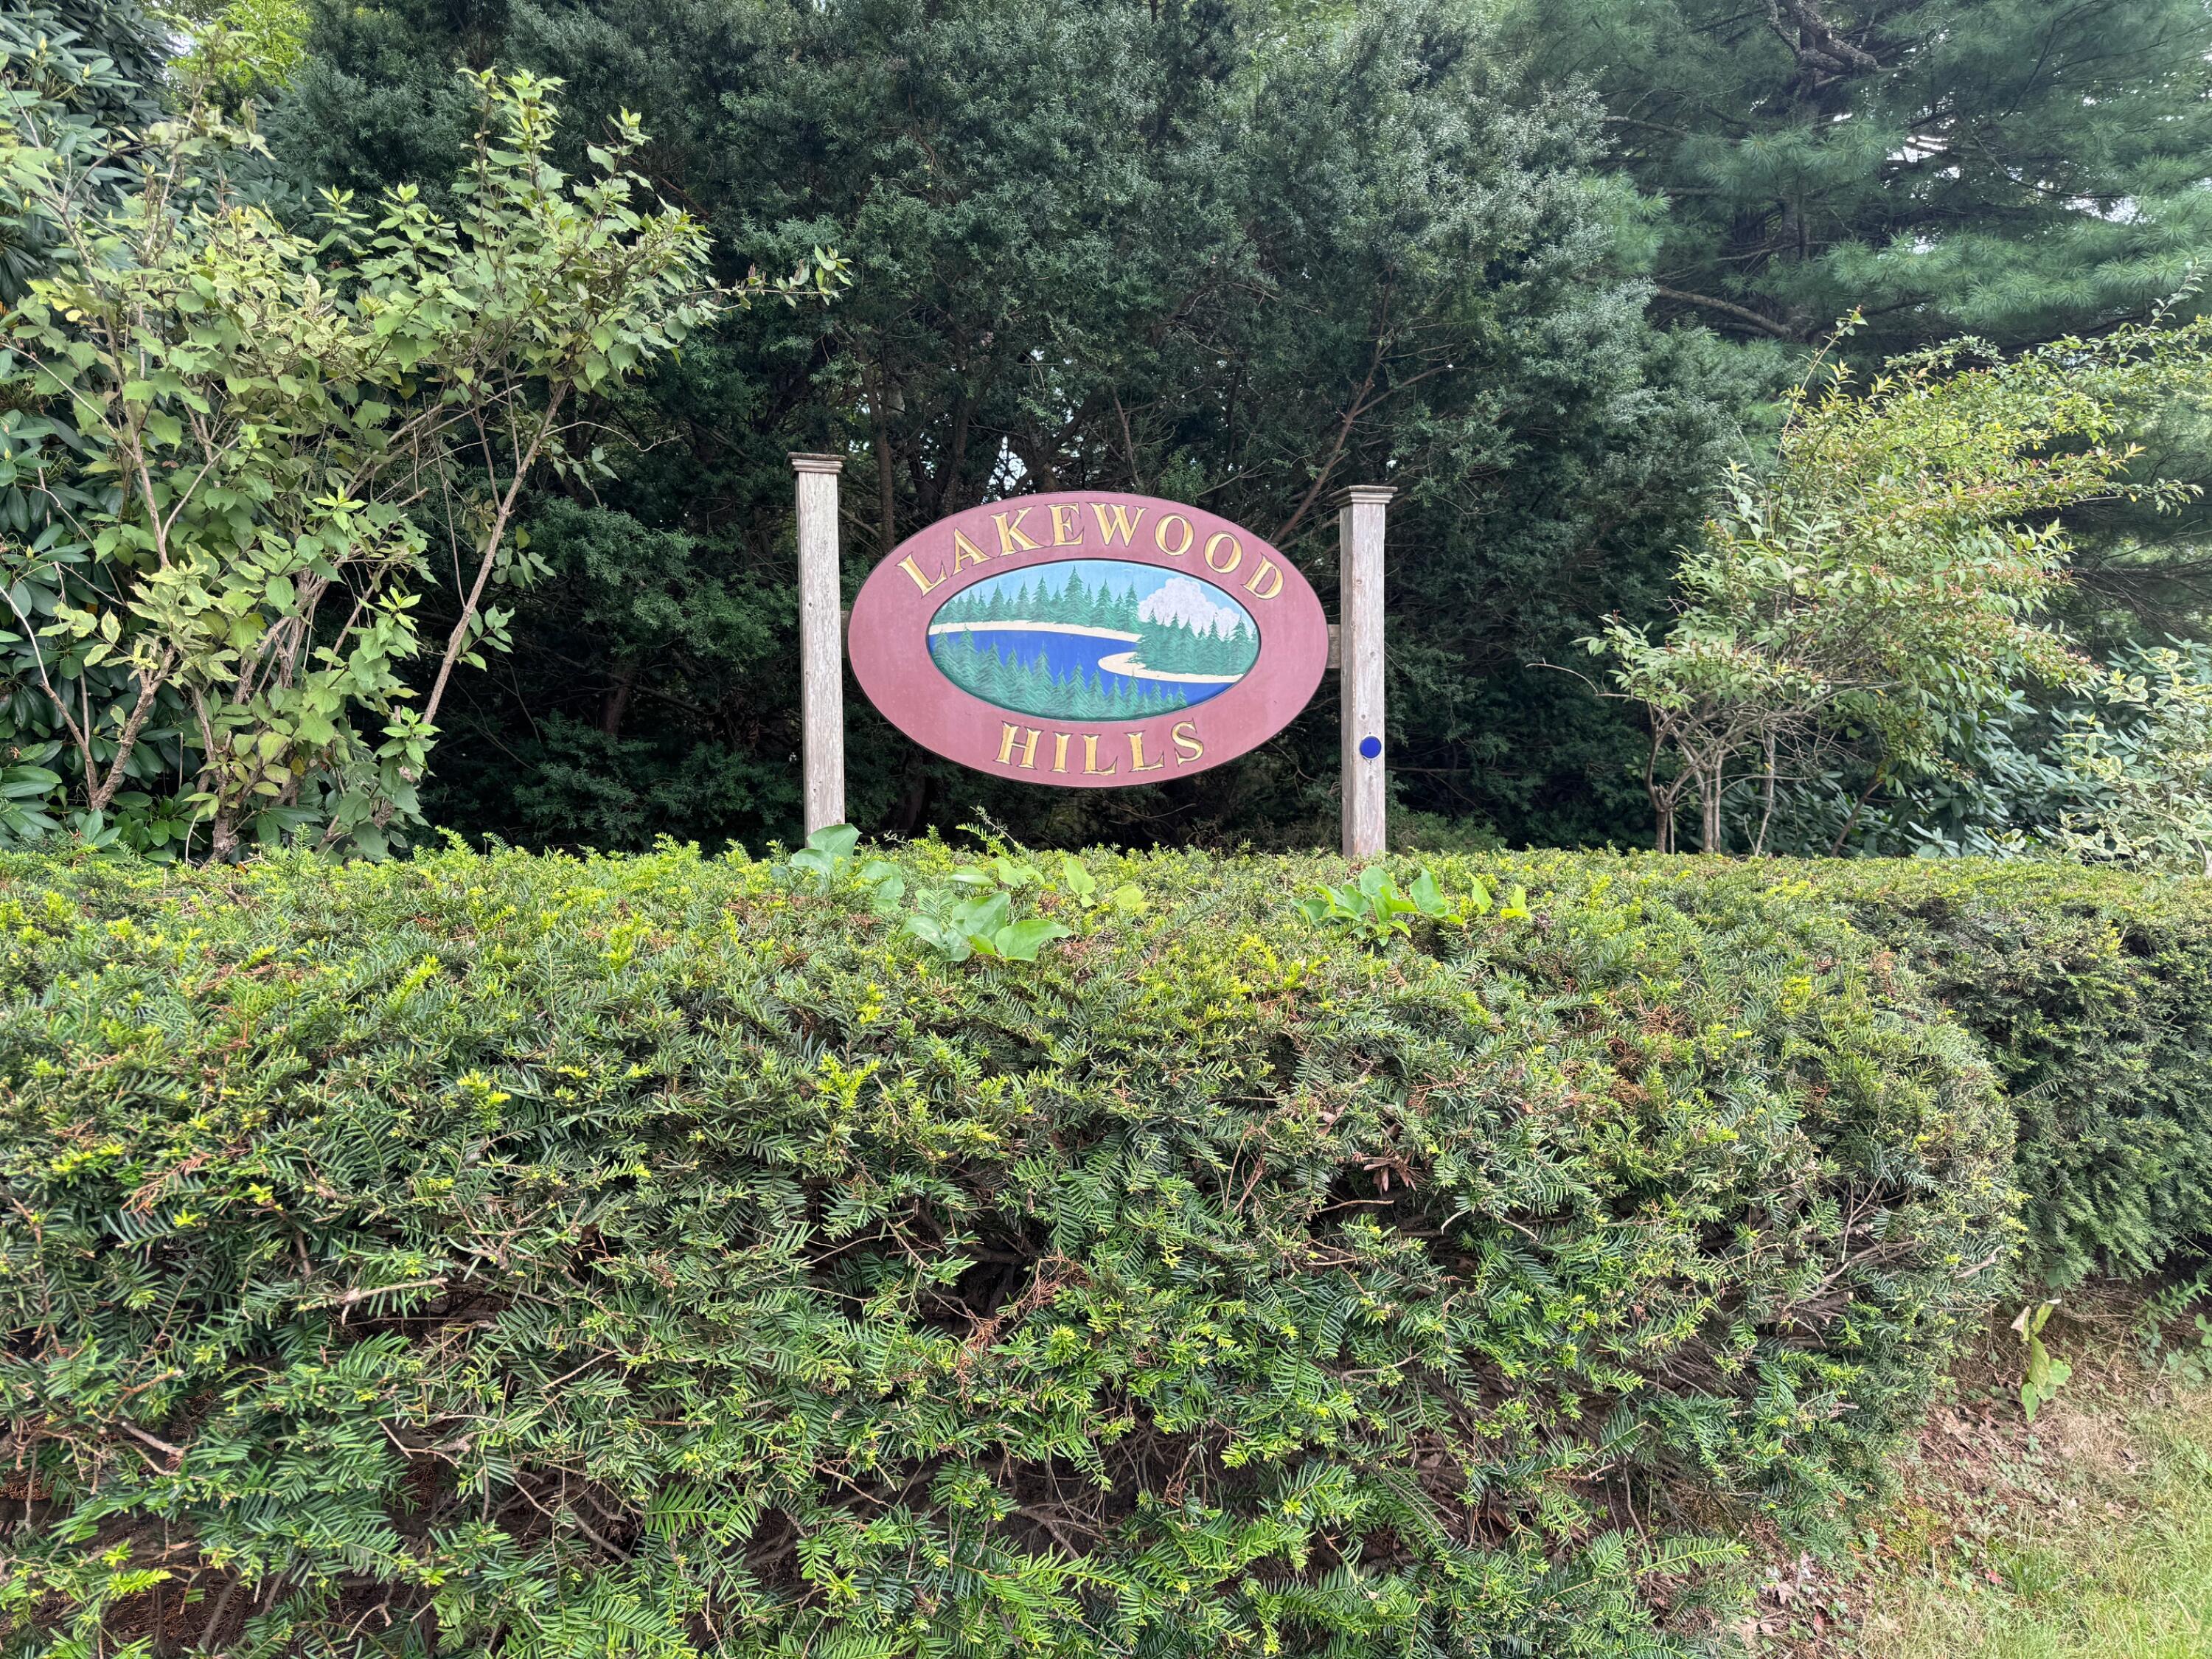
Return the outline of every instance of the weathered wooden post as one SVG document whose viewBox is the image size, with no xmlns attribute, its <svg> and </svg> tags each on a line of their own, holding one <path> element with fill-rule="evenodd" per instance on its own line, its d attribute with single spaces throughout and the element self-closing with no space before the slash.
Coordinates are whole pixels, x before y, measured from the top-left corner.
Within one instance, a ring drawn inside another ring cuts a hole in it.
<svg viewBox="0 0 2212 1659">
<path fill-rule="evenodd" d="M 1386 842 L 1387 773 L 1384 759 L 1384 562 L 1386 509 L 1395 491 L 1388 486 L 1354 486 L 1344 491 L 1340 509 L 1341 735 L 1343 854 L 1347 860 L 1362 860 L 1381 855 Z"/>
<path fill-rule="evenodd" d="M 846 821 L 842 707 L 843 652 L 841 636 L 841 572 L 838 478 L 842 459 L 833 455 L 793 453 L 789 458 L 796 473 L 805 827 L 807 833 Z"/>
</svg>

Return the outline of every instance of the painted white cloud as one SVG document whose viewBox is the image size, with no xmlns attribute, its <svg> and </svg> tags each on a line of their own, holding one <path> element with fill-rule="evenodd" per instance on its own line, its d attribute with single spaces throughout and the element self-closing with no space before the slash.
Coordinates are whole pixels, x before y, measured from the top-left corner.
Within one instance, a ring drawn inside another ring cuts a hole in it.
<svg viewBox="0 0 2212 1659">
<path fill-rule="evenodd" d="M 1175 576 L 1139 602 L 1137 613 L 1139 621 L 1163 625 L 1182 625 L 1200 632 L 1230 633 L 1243 619 L 1236 606 L 1212 599 L 1205 585 L 1188 577 Z"/>
</svg>

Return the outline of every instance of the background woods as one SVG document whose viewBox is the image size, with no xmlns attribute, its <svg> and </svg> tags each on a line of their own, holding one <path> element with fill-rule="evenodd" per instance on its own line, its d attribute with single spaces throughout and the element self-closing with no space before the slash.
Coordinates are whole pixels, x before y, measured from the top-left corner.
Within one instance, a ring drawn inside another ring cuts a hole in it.
<svg viewBox="0 0 2212 1659">
<path fill-rule="evenodd" d="M 742 320 L 623 400 L 620 415 L 644 449 L 616 488 L 544 510 L 532 543 L 556 574 L 519 612 L 513 661 L 468 687 L 439 771 L 447 818 L 526 838 L 638 842 L 654 833 L 758 835 L 787 828 L 795 810 L 787 449 L 853 447 L 844 484 L 851 579 L 892 540 L 947 511 L 1022 487 L 1119 487 L 1192 499 L 1278 538 L 1327 588 L 1334 564 L 1332 492 L 1388 473 L 1405 490 L 1394 511 L 1396 748 L 1413 800 L 1553 837 L 1601 835 L 1632 787 L 1633 734 L 1571 687 L 1524 668 L 1614 606 L 1649 611 L 1731 430 L 1737 372 L 1706 339 L 1653 330 L 1634 277 L 1644 210 L 1596 173 L 1597 109 L 1571 98 L 1531 108 L 1519 95 L 1493 28 L 1462 8 L 1403 3 L 1304 21 L 1222 7 L 861 7 L 514 6 L 482 12 L 350 9 L 319 19 L 317 51 L 269 127 L 289 164 L 336 182 L 441 171 L 434 153 L 462 125 L 427 38 L 456 59 L 516 61 L 563 77 L 578 134 L 625 102 L 654 136 L 641 165 L 711 228 L 727 276 L 832 239 L 853 263 L 854 287 L 830 313 Z M 1007 789 L 938 766 L 863 717 L 854 720 L 854 816 L 896 831 L 960 820 L 976 801 L 1038 836 L 1301 835 L 1328 818 L 1333 707 L 1319 706 L 1285 739 L 1218 778 L 1080 803 Z"/>
<path fill-rule="evenodd" d="M 1644 842 L 1652 789 L 1693 799 L 1683 756 L 1636 697 L 1607 702 L 1553 666 L 1610 628 L 1657 640 L 1698 611 L 1699 573 L 1729 540 L 1778 556 L 1825 512 L 1853 552 L 1820 580 L 1858 583 L 1886 532 L 1839 498 L 1787 533 L 1745 540 L 1740 507 L 1806 505 L 1779 423 L 1811 350 L 1856 315 L 1833 355 L 1855 398 L 1890 358 L 1972 331 L 1947 373 L 2131 326 L 2182 327 L 2212 230 L 2202 179 L 2212 23 L 2193 0 L 1752 7 L 1393 0 L 1382 3 L 723 3 L 723 0 L 201 5 L 167 45 L 127 5 L 85 2 L 51 15 L 78 36 L 71 120 L 137 131 L 185 85 L 266 139 L 226 159 L 227 189 L 294 234 L 312 234 L 319 191 L 416 187 L 422 212 L 451 216 L 480 108 L 464 72 L 526 72 L 559 83 L 545 162 L 586 178 L 592 145 L 637 114 L 623 167 L 696 229 L 702 274 L 737 288 L 841 250 L 834 305 L 732 311 L 623 374 L 561 394 L 599 462 L 518 471 L 512 531 L 526 556 L 496 593 L 505 653 L 446 680 L 421 806 L 439 823 L 536 845 L 642 846 L 658 834 L 757 842 L 795 828 L 796 688 L 789 450 L 843 452 L 848 584 L 902 534 L 975 501 L 1036 487 L 1130 489 L 1195 501 L 1274 538 L 1332 597 L 1334 491 L 1356 479 L 1391 481 L 1391 759 L 1401 833 L 1457 842 Z M 1691 842 L 1819 851 L 1996 847 L 2075 810 L 2060 731 L 2095 717 L 2121 742 L 2142 720 L 2004 660 L 1980 691 L 1943 690 L 1934 659 L 1879 673 L 1754 823 L 1735 796 L 1683 819 Z M 2098 406 L 2110 487 L 2015 495 L 1985 528 L 2048 544 L 2034 601 L 2053 639 L 2111 670 L 2201 628 L 2208 432 L 2200 347 L 2160 396 Z M 1301 722 L 1239 763 L 1177 785 L 1075 797 L 994 783 L 923 755 L 856 703 L 850 723 L 855 821 L 902 835 L 989 812 L 1030 838 L 1312 842 L 1334 817 L 1334 681 Z M 450 640 L 469 582 L 424 586 L 413 625 Z M 0 234 L 0 282 L 28 278 L 38 216 Z M 1885 452 L 1911 465 L 1948 466 L 1908 420 Z M 428 656 L 394 666 L 403 703 L 438 678 Z M 25 47 L 9 73 L 28 87 L 60 59 Z M 1781 592 L 1800 579 L 1785 557 L 1742 591 Z M 1960 542 L 1923 544 L 1938 583 Z"/>
</svg>

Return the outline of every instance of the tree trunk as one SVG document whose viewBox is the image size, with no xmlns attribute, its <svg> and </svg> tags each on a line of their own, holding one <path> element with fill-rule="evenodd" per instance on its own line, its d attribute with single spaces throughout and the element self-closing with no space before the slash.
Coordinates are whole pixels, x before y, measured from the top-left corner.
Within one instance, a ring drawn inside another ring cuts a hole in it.
<svg viewBox="0 0 2212 1659">
<path fill-rule="evenodd" d="M 896 544 L 894 469 L 884 377 L 879 365 L 870 362 L 864 368 L 865 384 L 872 416 L 872 445 L 876 461 L 881 550 L 886 556 Z"/>
<path fill-rule="evenodd" d="M 927 762 L 919 752 L 910 753 L 906 763 L 904 787 L 889 827 L 891 834 L 902 840 L 911 836 L 922 820 L 929 803 L 931 777 Z"/>
<path fill-rule="evenodd" d="M 632 661 L 621 665 L 603 702 L 599 728 L 611 739 L 618 738 L 640 670 L 638 663 Z"/>
<path fill-rule="evenodd" d="M 1766 850 L 1766 842 L 1776 802 L 1777 783 L 1776 772 L 1778 762 L 1776 738 L 1770 732 L 1764 739 L 1763 747 L 1765 767 L 1762 787 L 1762 814 L 1752 851 L 1755 856 L 1765 856 Z"/>
<path fill-rule="evenodd" d="M 515 464 L 514 473 L 501 499 L 484 543 L 476 574 L 444 650 L 422 714 L 422 724 L 434 727 L 451 674 L 467 642 L 469 628 L 476 615 L 526 483 L 548 435 L 556 430 L 556 419 L 568 388 L 566 384 L 557 384 L 550 392 L 543 417 Z"/>
</svg>

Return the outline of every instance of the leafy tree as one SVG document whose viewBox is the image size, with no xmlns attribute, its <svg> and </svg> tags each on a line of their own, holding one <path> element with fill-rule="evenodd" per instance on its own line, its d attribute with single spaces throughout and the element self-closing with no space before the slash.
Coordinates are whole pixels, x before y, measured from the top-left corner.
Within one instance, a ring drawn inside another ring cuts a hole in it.
<svg viewBox="0 0 2212 1659">
<path fill-rule="evenodd" d="M 15 628 L 0 639 L 10 692 L 0 740 L 50 775 L 47 818 L 72 810 L 80 831 L 160 848 L 190 842 L 226 859 L 246 840 L 301 830 L 374 852 L 418 814 L 416 793 L 453 669 L 506 645 L 509 609 L 492 600 L 539 573 L 517 512 L 535 477 L 588 479 L 605 471 L 576 402 L 671 349 L 732 296 L 702 285 L 705 233 L 688 213 L 637 199 L 635 118 L 589 153 L 594 175 L 573 183 L 549 160 L 556 120 L 548 82 L 474 75 L 480 125 L 447 216 L 402 186 L 365 216 L 343 192 L 326 200 L 319 241 L 285 228 L 231 188 L 225 161 L 256 142 L 198 100 L 177 120 L 131 137 L 135 188 L 117 201 L 82 185 L 123 162 L 101 148 L 53 149 L 32 125 L 0 133 L 0 167 L 25 210 L 54 228 L 53 268 L 0 323 L 0 379 L 19 404 L 0 423 L 0 480 L 44 503 L 32 538 L 6 545 L 0 576 Z M 410 683 L 421 596 L 436 569 L 450 571 L 450 622 L 425 659 L 424 690 Z"/>
<path fill-rule="evenodd" d="M 1357 480 L 1397 482 L 1391 525 L 1395 755 L 1410 804 L 1486 815 L 1531 839 L 1603 838 L 1633 823 L 1637 734 L 1619 714 L 1527 668 L 1616 609 L 1643 617 L 1663 600 L 1671 549 L 1692 532 L 1748 376 L 1706 338 L 1659 335 L 1644 319 L 1644 211 L 1618 185 L 1592 178 L 1596 112 L 1569 98 L 1526 110 L 1484 9 L 1454 0 L 1391 0 L 1343 16 L 1217 5 L 894 0 L 872 7 L 534 0 L 475 9 L 395 1 L 321 9 L 292 97 L 267 118 L 274 148 L 302 173 L 339 185 L 422 175 L 460 130 L 445 67 L 499 61 L 563 76 L 580 114 L 634 106 L 657 136 L 645 166 L 714 230 L 730 278 L 833 240 L 855 260 L 856 289 L 831 315 L 738 318 L 607 407 L 640 446 L 586 546 L 542 526 L 532 543 L 553 574 L 520 605 L 513 672 L 468 687 L 441 759 L 437 815 L 524 841 L 788 834 L 797 809 L 789 449 L 844 451 L 849 581 L 896 539 L 952 508 L 1036 487 L 1128 489 L 1200 501 L 1279 542 L 1328 595 L 1336 557 L 1332 492 Z M 1334 697 L 1328 693 L 1280 744 L 1166 789 L 1056 796 L 956 771 L 860 714 L 849 734 L 853 816 L 872 829 L 958 823 L 979 800 L 1009 826 L 1046 842 L 1122 833 L 1316 838 L 1333 815 Z M 700 650 L 684 619 L 694 608 L 745 607 L 770 648 L 721 657 Z M 621 568 L 601 556 L 628 533 L 643 550 Z"/>
<path fill-rule="evenodd" d="M 1516 25 L 1538 82 L 1587 82 L 1604 97 L 1610 161 L 1668 207 L 1655 273 L 1663 311 L 1749 339 L 1809 342 L 1855 307 L 1864 315 L 1860 349 L 1885 356 L 1967 331 L 2011 349 L 2144 316 L 2211 256 L 2212 14 L 2199 0 L 1522 0 Z"/>
<path fill-rule="evenodd" d="M 1831 851 L 1842 850 L 1867 801 L 1939 769 L 1945 739 L 1960 720 L 1999 714 L 2021 683 L 2074 684 L 2089 667 L 2045 613 L 2065 581 L 2069 544 L 2062 510 L 2092 499 L 2184 500 L 2187 486 L 2130 481 L 2136 451 L 2119 438 L 2131 420 L 2178 385 L 2203 384 L 2212 364 L 2212 319 L 2177 329 L 2130 325 L 2093 341 L 2070 337 L 2010 359 L 1978 362 L 1966 344 L 1899 359 L 1862 391 L 1838 364 L 1817 396 L 1797 395 L 1771 476 L 1732 472 L 1725 505 L 1683 562 L 1680 616 L 1662 640 L 1622 621 L 1587 642 L 1613 661 L 1615 690 L 1645 707 L 1652 727 L 1649 784 L 1660 849 L 1674 848 L 1679 811 L 1694 804 L 1705 850 L 1726 848 L 1731 810 L 1750 819 L 1753 849 L 1765 850 L 1778 804 L 1804 817 L 1804 797 L 1851 780 Z"/>
<path fill-rule="evenodd" d="M 183 0 L 171 7 L 174 19 L 190 30 L 192 44 L 179 61 L 179 69 L 199 78 L 230 103 L 270 95 L 288 83 L 303 59 L 309 16 L 304 0 Z"/>
<path fill-rule="evenodd" d="M 1860 366 L 1969 332 L 2009 350 L 2142 319 L 2212 261 L 2212 13 L 2197 0 L 1515 0 L 1512 33 L 1528 54 L 1531 88 L 1589 85 L 1605 99 L 1608 163 L 1667 210 L 1655 223 L 1655 316 L 1705 325 L 1751 345 L 1754 360 L 1826 337 L 1836 317 L 1857 310 Z M 2201 628 L 2212 597 L 2212 507 L 2157 515 L 2118 500 L 2069 514 L 2076 580 L 2060 604 L 2069 626 L 2102 652 Z M 2136 475 L 2212 482 L 2212 430 L 2198 415 L 2143 410 L 2133 437 L 2145 450 Z"/>
</svg>

